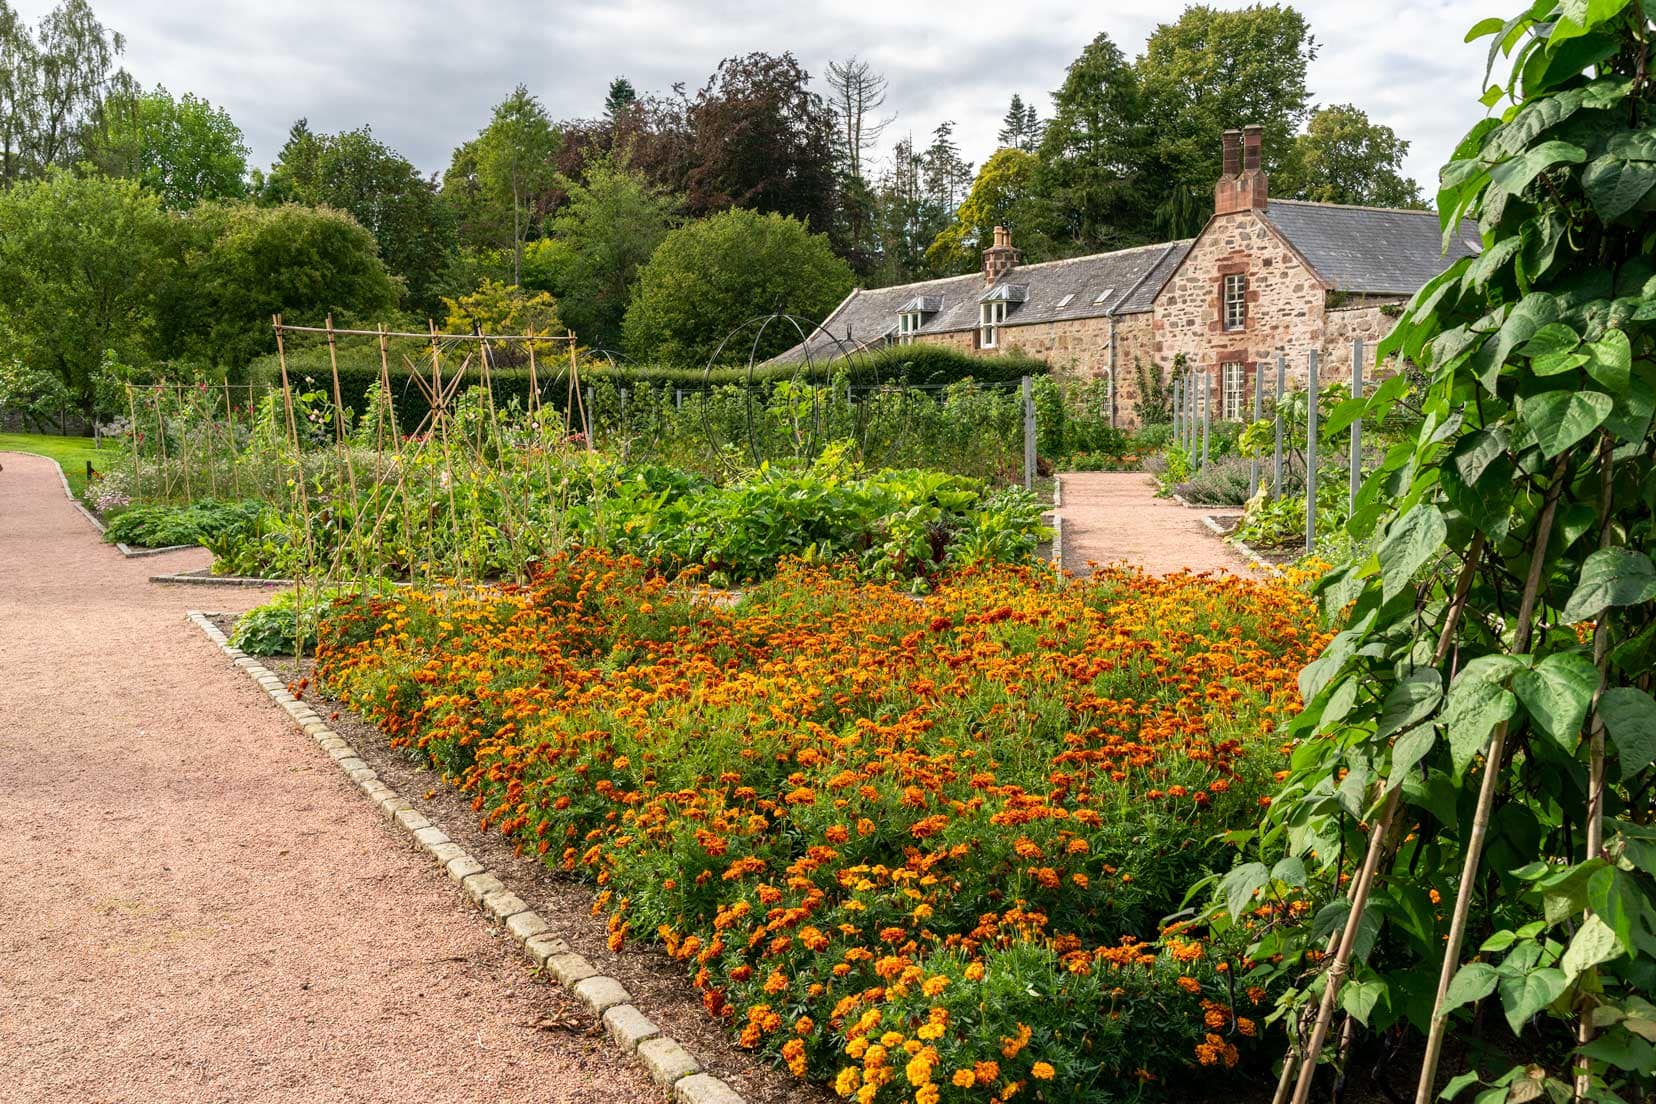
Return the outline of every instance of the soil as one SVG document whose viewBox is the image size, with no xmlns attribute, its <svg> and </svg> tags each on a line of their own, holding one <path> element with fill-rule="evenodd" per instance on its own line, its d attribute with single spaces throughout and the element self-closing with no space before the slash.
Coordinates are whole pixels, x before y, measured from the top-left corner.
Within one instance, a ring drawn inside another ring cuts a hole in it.
<svg viewBox="0 0 1656 1104">
<path fill-rule="evenodd" d="M 189 606 L 246 609 L 269 592 L 154 585 L 152 573 L 206 567 L 201 549 L 127 561 L 71 507 L 52 460 L 6 452 L 0 483 L 0 766 L 0 1099 L 104 1102 L 391 1102 L 648 1102 L 665 1095 L 603 1035 L 557 1028 L 568 1016 L 566 995 L 532 975 L 529 964 L 424 854 L 415 850 L 254 684 L 182 615 Z"/>
</svg>

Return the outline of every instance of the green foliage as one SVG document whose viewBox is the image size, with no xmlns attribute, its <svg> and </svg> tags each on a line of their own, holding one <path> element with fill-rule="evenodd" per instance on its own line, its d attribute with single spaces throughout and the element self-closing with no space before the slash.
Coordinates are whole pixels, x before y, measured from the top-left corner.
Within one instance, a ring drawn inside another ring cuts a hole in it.
<svg viewBox="0 0 1656 1104">
<path fill-rule="evenodd" d="M 96 18 L 87 0 L 62 0 L 32 31 L 7 3 L 0 2 L 0 191 L 21 180 L 47 178 L 55 169 L 69 169 L 81 161 L 107 95 L 133 92 L 132 79 L 115 65 L 126 44 L 122 35 L 108 31 Z"/>
<path fill-rule="evenodd" d="M 1291 6 L 1258 4 L 1231 12 L 1199 4 L 1186 7 L 1175 22 L 1158 24 L 1136 64 L 1144 106 L 1142 121 L 1148 136 L 1145 173 L 1155 182 L 1158 224 L 1167 236 L 1182 237 L 1193 234 L 1212 212 L 1211 189 L 1219 174 L 1220 133 L 1246 122 L 1263 126 L 1263 167 L 1279 176 L 1293 150 L 1293 137 L 1308 114 L 1307 69 L 1317 52 L 1306 18 Z"/>
<path fill-rule="evenodd" d="M 177 273 L 168 285 L 161 309 L 161 351 L 175 357 L 188 357 L 228 368 L 239 368 L 258 355 L 275 351 L 272 317 L 280 313 L 288 324 L 321 325 L 330 312 L 342 320 L 376 318 L 395 306 L 399 290 L 379 258 L 375 238 L 345 212 L 286 203 L 272 208 L 242 204 L 206 203 L 175 224 L 173 247 L 179 258 Z"/>
<path fill-rule="evenodd" d="M 1320 107 L 1310 115 L 1305 131 L 1295 139 L 1291 180 L 1280 181 L 1284 193 L 1319 202 L 1403 208 L 1424 208 L 1418 183 L 1403 175 L 1403 162 L 1410 145 L 1389 127 L 1371 122 L 1367 114 L 1353 104 L 1339 104 Z"/>
<path fill-rule="evenodd" d="M 557 134 L 538 99 L 519 84 L 508 98 L 495 107 L 490 123 L 472 145 L 478 199 L 495 212 L 505 209 L 508 218 L 500 219 L 502 226 L 509 224 L 511 232 L 507 242 L 513 255 L 512 283 L 521 284 L 521 262 L 524 243 L 538 231 L 542 210 L 537 200 L 556 180 L 551 158 L 557 143 Z"/>
<path fill-rule="evenodd" d="M 1038 159 L 1033 153 L 1018 148 L 1002 148 L 984 163 L 967 195 L 956 212 L 954 222 L 941 231 L 926 252 L 926 261 L 939 271 L 969 271 L 980 265 L 980 252 L 991 244 L 995 226 L 1006 226 L 1028 254 L 1031 235 L 1019 231 L 1035 229 L 1034 219 L 1027 217 L 1025 204 L 1037 169 Z"/>
<path fill-rule="evenodd" d="M 1324 607 L 1340 631 L 1299 680 L 1306 707 L 1288 730 L 1296 738 L 1289 775 L 1258 831 L 1236 840 L 1250 859 L 1296 858 L 1309 876 L 1302 887 L 1267 886 L 1259 899 L 1218 903 L 1209 921 L 1255 967 L 1250 980 L 1292 983 L 1280 1016 L 1303 1026 L 1321 1002 L 1355 1017 L 1355 1051 L 1398 1024 L 1428 1032 L 1422 1099 L 1437 1095 L 1433 1075 L 1448 1031 L 1465 1041 L 1472 1068 L 1449 1084 L 1447 1097 L 1479 1085 L 1478 1101 L 1647 1099 L 1656 1083 L 1656 1018 L 1646 997 L 1656 979 L 1656 840 L 1651 828 L 1656 704 L 1648 695 L 1656 626 L 1656 567 L 1652 567 L 1652 414 L 1656 407 L 1656 146 L 1648 140 L 1656 98 L 1646 66 L 1651 25 L 1637 5 L 1541 1 L 1511 18 L 1483 20 L 1470 37 L 1491 36 L 1490 64 L 1508 56 L 1512 72 L 1484 101 L 1512 103 L 1471 130 L 1443 171 L 1438 205 L 1446 234 L 1466 215 L 1479 221 L 1484 247 L 1423 287 L 1378 352 L 1406 356 L 1429 374 L 1416 436 L 1391 448 L 1364 486 L 1348 528 L 1358 550 L 1319 584 Z M 1376 868 L 1371 897 L 1348 898 L 1345 883 L 1363 856 Z M 1403 389 L 1383 387 L 1362 404 L 1369 420 L 1390 412 Z M 1339 929 L 1346 951 L 1326 974 L 1319 961 Z M 1350 965 L 1344 989 L 1323 988 Z M 1524 1063 L 1503 1071 L 1505 1053 Z"/>
<path fill-rule="evenodd" d="M 60 172 L 44 180 L 27 181 L 0 193 L 0 360 L 15 360 L 33 371 L 54 373 L 83 413 L 92 413 L 98 393 L 99 375 L 109 355 L 127 364 L 146 360 L 154 327 L 158 277 L 167 271 L 163 252 L 169 237 L 169 223 L 156 197 L 135 182 L 83 177 Z"/>
<path fill-rule="evenodd" d="M 623 319 L 638 275 L 672 225 L 680 200 L 651 186 L 642 174 L 627 169 L 611 156 L 587 162 L 583 181 L 562 180 L 568 198 L 551 220 L 551 235 L 529 245 L 524 256 L 523 284 L 548 291 L 557 296 L 564 319 L 584 345 L 612 350 L 621 348 Z"/>
<path fill-rule="evenodd" d="M 259 502 L 218 502 L 208 498 L 181 506 L 159 505 L 142 505 L 131 507 L 109 520 L 104 536 L 109 543 L 123 543 L 136 547 L 154 548 L 184 545 L 199 545 L 231 535 L 233 531 L 249 526 L 265 508 Z"/>
<path fill-rule="evenodd" d="M 102 174 L 135 179 L 159 196 L 169 210 L 185 210 L 205 200 L 242 198 L 247 192 L 247 159 L 249 152 L 242 133 L 226 111 L 187 92 L 178 99 L 159 84 L 151 92 L 119 91 L 104 99 L 96 124 L 88 129 L 86 157 Z"/>
<path fill-rule="evenodd" d="M 282 590 L 269 601 L 244 612 L 237 617 L 228 638 L 230 646 L 256 656 L 296 656 L 310 650 L 316 643 L 318 626 L 324 617 L 346 617 L 351 609 L 359 609 L 377 590 L 357 587 L 348 591 L 326 587 Z"/>
<path fill-rule="evenodd" d="M 851 269 L 834 255 L 827 239 L 796 219 L 735 209 L 669 231 L 640 273 L 638 288 L 624 318 L 626 348 L 634 358 L 687 368 L 705 364 L 722 339 L 753 318 L 779 311 L 816 320 L 826 317 L 852 287 Z M 753 352 L 761 359 L 779 353 L 799 340 L 790 327 L 772 326 L 756 351 L 751 337 L 725 347 L 725 360 L 745 360 Z"/>
<path fill-rule="evenodd" d="M 387 270 L 402 280 L 407 304 L 420 311 L 433 312 L 454 259 L 457 244 L 454 214 L 438 195 L 436 187 L 417 167 L 377 138 L 368 126 L 331 135 L 312 132 L 304 119 L 294 124 L 276 163 L 262 185 L 262 203 L 292 202 L 331 207 L 348 213 L 374 237 Z"/>
</svg>

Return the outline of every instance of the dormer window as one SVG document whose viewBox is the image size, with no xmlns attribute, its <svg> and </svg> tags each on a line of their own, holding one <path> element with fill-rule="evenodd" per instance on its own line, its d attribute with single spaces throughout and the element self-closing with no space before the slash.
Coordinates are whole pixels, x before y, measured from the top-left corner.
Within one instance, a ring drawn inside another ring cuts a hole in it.
<svg viewBox="0 0 1656 1104">
<path fill-rule="evenodd" d="M 902 344 L 911 344 L 923 323 L 923 315 L 918 311 L 903 312 L 899 317 L 898 342 Z"/>
<path fill-rule="evenodd" d="M 1004 324 L 1007 303 L 1004 299 L 980 303 L 980 348 L 994 348 L 997 344 L 999 327 Z"/>
<path fill-rule="evenodd" d="M 943 302 L 940 296 L 916 296 L 897 308 L 896 340 L 902 344 L 911 344 L 919 332 L 929 319 L 942 309 Z"/>
</svg>

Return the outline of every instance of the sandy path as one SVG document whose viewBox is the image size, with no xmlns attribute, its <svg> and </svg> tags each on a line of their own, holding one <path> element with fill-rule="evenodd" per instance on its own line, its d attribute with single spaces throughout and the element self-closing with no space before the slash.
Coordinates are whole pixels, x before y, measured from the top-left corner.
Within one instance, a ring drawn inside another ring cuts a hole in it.
<svg viewBox="0 0 1656 1104">
<path fill-rule="evenodd" d="M 103 544 L 68 504 L 50 460 L 0 453 L 0 806 L 0 1100 L 117 1102 L 562 1101 L 660 1101 L 661 1095 L 602 1038 L 535 1028 L 557 999 L 424 856 L 412 851 L 304 737 L 181 616 L 187 605 L 247 606 L 261 593 L 163 587 L 145 581 L 159 569 L 206 566 L 200 550 L 129 562 Z"/>
<path fill-rule="evenodd" d="M 1253 574 L 1250 564 L 1202 523 L 1202 511 L 1180 506 L 1168 499 L 1157 499 L 1150 476 L 1134 472 L 1090 472 L 1062 474 L 1063 551 L 1065 567 L 1074 573 L 1086 572 L 1089 561 L 1103 565 L 1122 561 L 1159 575 L 1186 569 L 1198 572 L 1216 570 Z"/>
</svg>

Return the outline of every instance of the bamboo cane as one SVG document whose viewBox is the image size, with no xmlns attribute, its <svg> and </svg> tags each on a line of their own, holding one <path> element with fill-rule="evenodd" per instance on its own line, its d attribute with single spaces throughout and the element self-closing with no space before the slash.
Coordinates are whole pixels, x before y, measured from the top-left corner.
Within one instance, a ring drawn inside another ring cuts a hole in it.
<svg viewBox="0 0 1656 1104">
<path fill-rule="evenodd" d="M 1460 952 L 1470 912 L 1473 883 L 1477 874 L 1500 777 L 1509 725 L 1504 721 L 1497 725 L 1485 756 L 1485 769 L 1457 891 L 1457 897 L 1442 963 L 1432 1019 L 1416 1095 L 1416 1104 L 1429 1104 L 1433 1098 L 1437 1070 L 1447 1030 L 1448 1016 L 1444 1009 L 1448 988 L 1460 964 Z M 1512 651 L 1516 654 L 1527 653 L 1550 534 L 1568 466 L 1567 452 L 1555 465 L 1538 521 L 1531 559 L 1514 634 Z"/>
<path fill-rule="evenodd" d="M 1342 978 L 1349 965 L 1349 957 L 1366 908 L 1373 880 L 1371 864 L 1377 866 L 1388 847 L 1388 838 L 1401 789 L 1392 792 L 1379 819 L 1371 831 L 1363 867 L 1371 877 L 1354 879 L 1347 896 L 1352 903 L 1345 927 L 1331 938 L 1327 954 L 1334 957 L 1318 1010 L 1317 1025 L 1302 1057 L 1296 1059 L 1291 1044 L 1272 1104 L 1284 1104 L 1288 1097 L 1288 1086 L 1298 1071 L 1295 1100 L 1303 1100 L 1308 1096 L 1322 1046 L 1325 1041 Z M 1460 571 L 1434 653 L 1433 667 L 1440 665 L 1448 654 L 1485 546 L 1484 534 L 1477 533 Z"/>
<path fill-rule="evenodd" d="M 132 448 L 134 468 L 134 499 L 142 502 L 142 472 L 140 432 L 136 414 L 136 404 L 131 383 L 124 384 L 129 406 L 130 432 L 132 440 Z"/>
<path fill-rule="evenodd" d="M 1589 780 L 1586 810 L 1584 859 L 1590 860 L 1597 856 L 1603 847 L 1603 821 L 1606 778 L 1605 727 L 1598 707 L 1604 693 L 1610 633 L 1610 613 L 1607 609 L 1598 619 L 1594 630 L 1594 662 L 1599 672 L 1599 683 L 1592 698 L 1589 757 Z M 1613 532 L 1613 441 L 1609 434 L 1601 434 L 1600 451 L 1601 492 L 1600 497 L 1601 524 L 1599 550 L 1610 548 Z M 1583 1054 L 1579 1057 L 1574 1094 L 1579 1101 L 1590 1094 L 1592 1079 L 1592 1060 Z M 1578 1046 L 1586 1046 L 1595 1037 L 1591 1016 L 1581 1014 L 1578 1025 Z M 1593 915 L 1590 907 L 1585 915 Z"/>
</svg>

